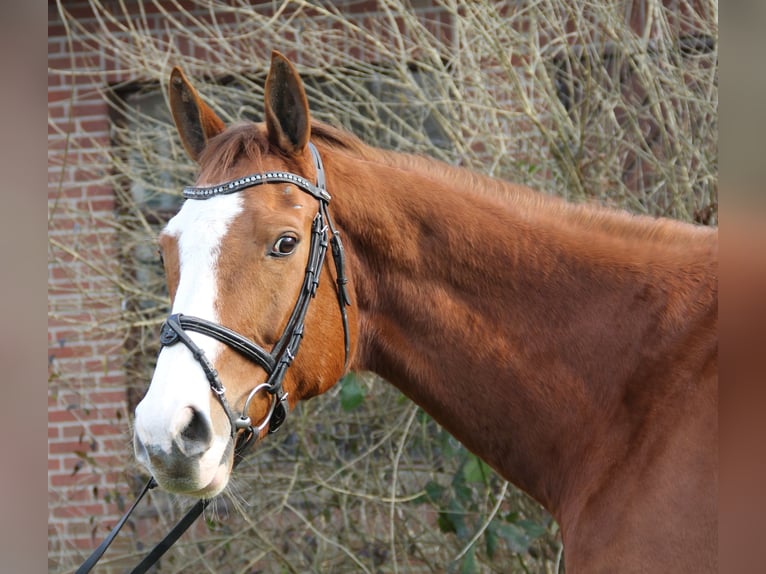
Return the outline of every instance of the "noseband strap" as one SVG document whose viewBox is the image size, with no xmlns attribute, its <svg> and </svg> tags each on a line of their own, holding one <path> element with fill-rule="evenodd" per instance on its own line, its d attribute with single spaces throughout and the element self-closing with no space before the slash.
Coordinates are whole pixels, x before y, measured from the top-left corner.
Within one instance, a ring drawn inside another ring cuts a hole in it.
<svg viewBox="0 0 766 574">
<path fill-rule="evenodd" d="M 300 293 L 283 332 L 276 344 L 268 351 L 244 336 L 226 327 L 201 318 L 180 314 L 170 315 L 161 327 L 160 342 L 163 347 L 181 343 L 187 347 L 203 370 L 212 390 L 229 418 L 232 438 L 242 429 L 249 438 L 245 441 L 236 441 L 240 451 L 267 426 L 269 434 L 277 431 L 286 418 L 288 393 L 283 390 L 283 380 L 287 370 L 297 354 L 303 336 L 305 319 L 310 302 L 316 294 L 327 248 L 330 244 L 336 272 L 337 295 L 344 330 L 344 372 L 348 366 L 350 345 L 346 307 L 351 304 L 347 286 L 344 251 L 340 236 L 330 217 L 328 207 L 331 196 L 326 190 L 324 170 L 320 156 L 314 145 L 309 143 L 316 169 L 317 185 L 300 176 L 285 172 L 269 172 L 251 175 L 219 185 L 206 187 L 187 187 L 183 189 L 183 197 L 193 200 L 205 200 L 216 196 L 234 193 L 259 185 L 271 183 L 290 183 L 317 199 L 319 204 L 313 223 L 307 264 Z M 239 416 L 235 415 L 225 398 L 225 389 L 216 371 L 199 346 L 192 340 L 187 331 L 195 332 L 218 340 L 262 368 L 267 374 L 266 381 L 255 386 L 248 395 Z M 253 424 L 248 414 L 251 401 L 262 390 L 271 395 L 271 403 L 265 418 L 257 425 Z"/>
<path fill-rule="evenodd" d="M 163 346 L 172 345 L 177 337 L 183 338 L 185 335 L 184 331 L 192 331 L 215 338 L 235 350 L 246 358 L 258 364 L 268 372 L 272 371 L 275 366 L 274 358 L 263 349 L 238 333 L 220 325 L 206 320 L 190 316 L 185 316 L 181 314 L 175 314 L 168 318 L 162 328 L 160 335 L 160 341 Z"/>
</svg>

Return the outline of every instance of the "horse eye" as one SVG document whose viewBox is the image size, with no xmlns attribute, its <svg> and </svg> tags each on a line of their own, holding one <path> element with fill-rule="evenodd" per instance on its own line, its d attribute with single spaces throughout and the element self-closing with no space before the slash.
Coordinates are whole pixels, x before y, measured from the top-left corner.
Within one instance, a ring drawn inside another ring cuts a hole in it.
<svg viewBox="0 0 766 574">
<path fill-rule="evenodd" d="M 276 242 L 272 248 L 271 255 L 279 257 L 289 255 L 293 253 L 298 243 L 298 239 L 294 236 L 290 235 L 282 235 Z"/>
</svg>

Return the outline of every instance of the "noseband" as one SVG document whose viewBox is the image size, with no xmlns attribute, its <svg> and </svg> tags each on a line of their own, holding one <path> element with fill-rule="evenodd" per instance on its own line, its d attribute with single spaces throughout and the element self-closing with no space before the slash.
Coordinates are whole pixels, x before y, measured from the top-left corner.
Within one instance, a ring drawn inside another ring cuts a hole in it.
<svg viewBox="0 0 766 574">
<path fill-rule="evenodd" d="M 163 348 L 180 342 L 188 348 L 203 370 L 213 392 L 229 418 L 232 438 L 236 438 L 236 449 L 239 453 L 266 427 L 269 433 L 275 433 L 285 420 L 288 410 L 286 402 L 288 394 L 283 387 L 283 381 L 287 370 L 297 354 L 304 332 L 304 322 L 310 302 L 315 296 L 329 242 L 336 270 L 337 295 L 343 324 L 345 349 L 344 372 L 349 363 L 349 336 L 346 306 L 350 305 L 345 268 L 345 255 L 339 233 L 333 224 L 328 209 L 331 197 L 326 190 L 324 171 L 320 155 L 313 144 L 309 143 L 317 175 L 316 186 L 301 176 L 285 172 L 268 172 L 251 175 L 222 184 L 208 187 L 184 187 L 183 197 L 190 200 L 204 200 L 220 195 L 235 193 L 258 185 L 276 183 L 290 183 L 318 200 L 319 205 L 312 226 L 309 254 L 302 287 L 285 328 L 276 344 L 268 351 L 244 336 L 224 326 L 201 318 L 180 314 L 170 315 L 161 327 L 160 342 Z M 188 331 L 203 334 L 221 342 L 261 367 L 268 374 L 265 382 L 255 385 L 248 395 L 238 416 L 234 413 L 225 396 L 225 389 L 216 371 L 201 349 L 188 335 Z M 255 426 L 248 414 L 251 401 L 262 390 L 271 396 L 270 406 L 264 419 Z"/>
</svg>

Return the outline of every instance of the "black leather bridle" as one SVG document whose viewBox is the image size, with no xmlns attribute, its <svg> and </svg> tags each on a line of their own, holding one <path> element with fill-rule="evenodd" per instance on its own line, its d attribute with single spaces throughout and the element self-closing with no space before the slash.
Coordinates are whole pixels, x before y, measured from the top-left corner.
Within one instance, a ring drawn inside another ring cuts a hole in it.
<svg viewBox="0 0 766 574">
<path fill-rule="evenodd" d="M 287 370 L 297 354 L 303 336 L 305 318 L 309 304 L 316 293 L 329 241 L 336 270 L 338 300 L 343 323 L 345 351 L 344 371 L 348 364 L 349 348 L 348 320 L 345 307 L 350 305 L 345 272 L 345 256 L 340 236 L 329 215 L 328 206 L 331 198 L 326 189 L 324 173 L 321 157 L 313 144 L 309 144 L 318 177 L 316 186 L 302 177 L 286 172 L 269 172 L 247 176 L 224 184 L 208 187 L 185 187 L 182 195 L 189 200 L 205 200 L 219 195 L 235 193 L 259 185 L 271 183 L 290 183 L 317 199 L 319 204 L 312 226 L 309 254 L 303 282 L 297 300 L 283 332 L 270 352 L 246 337 L 221 325 L 200 318 L 179 314 L 170 315 L 161 328 L 160 344 L 167 347 L 181 342 L 189 349 L 205 373 L 211 388 L 229 418 L 232 438 L 241 430 L 245 436 L 258 435 L 267 425 L 269 434 L 277 431 L 286 418 L 288 393 L 283 389 L 283 380 Z M 248 395 L 239 416 L 235 415 L 225 398 L 225 390 L 216 372 L 199 347 L 191 340 L 186 331 L 197 332 L 215 339 L 230 347 L 246 358 L 262 367 L 267 374 L 266 381 L 255 386 Z M 264 420 L 255 427 L 247 414 L 251 401 L 259 391 L 266 391 L 272 396 L 271 405 Z"/>
<path fill-rule="evenodd" d="M 309 254 L 303 281 L 297 300 L 281 336 L 269 352 L 246 337 L 224 326 L 201 318 L 180 314 L 171 314 L 161 326 L 160 345 L 164 347 L 182 343 L 187 347 L 204 372 L 213 393 L 220 403 L 230 422 L 231 437 L 235 442 L 234 467 L 241 460 L 243 451 L 268 426 L 268 433 L 276 432 L 286 419 L 288 394 L 282 386 L 287 370 L 297 354 L 303 337 L 305 318 L 310 303 L 317 291 L 328 245 L 331 249 L 336 272 L 337 295 L 344 331 L 344 373 L 349 363 L 350 341 L 346 308 L 351 304 L 347 286 L 344 249 L 339 234 L 332 221 L 328 208 L 331 197 L 327 191 L 323 166 L 320 155 L 313 144 L 309 143 L 317 176 L 316 186 L 301 176 L 281 171 L 254 174 L 219 185 L 207 187 L 187 187 L 183 189 L 183 197 L 189 200 L 204 200 L 220 195 L 235 193 L 261 184 L 280 183 L 292 184 L 317 199 L 319 204 L 312 226 Z M 218 340 L 261 367 L 267 374 L 266 380 L 254 386 L 247 396 L 239 416 L 234 413 L 225 396 L 225 389 L 216 371 L 201 348 L 189 337 L 188 331 L 199 333 Z M 139 574 L 147 571 L 194 521 L 209 503 L 210 499 L 201 499 L 131 573 Z M 102 543 L 75 573 L 85 574 L 94 567 L 146 492 L 157 485 L 152 477 L 133 504 Z M 255 426 L 248 414 L 251 401 L 262 390 L 272 396 L 270 406 L 264 419 Z"/>
</svg>

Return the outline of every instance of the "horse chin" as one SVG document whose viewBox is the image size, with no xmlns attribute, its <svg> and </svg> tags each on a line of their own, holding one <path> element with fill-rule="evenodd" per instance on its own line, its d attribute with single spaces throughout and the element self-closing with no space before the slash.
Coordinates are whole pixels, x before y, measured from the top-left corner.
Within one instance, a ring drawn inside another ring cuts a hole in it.
<svg viewBox="0 0 766 574">
<path fill-rule="evenodd" d="M 230 465 L 221 464 L 218 468 L 212 479 L 207 485 L 200 489 L 192 491 L 184 492 L 183 494 L 199 498 L 212 498 L 221 493 L 228 484 L 231 474 L 231 470 Z"/>
<path fill-rule="evenodd" d="M 159 486 L 164 490 L 168 492 L 199 498 L 211 498 L 221 493 L 225 488 L 229 481 L 231 473 L 231 465 L 227 464 L 220 464 L 214 471 L 210 480 L 200 480 L 196 478 L 169 476 L 159 472 L 155 473 L 155 478 Z M 209 476 L 209 472 L 204 474 Z"/>
<path fill-rule="evenodd" d="M 179 463 L 159 468 L 149 468 L 158 484 L 162 489 L 168 492 L 199 498 L 211 498 L 221 493 L 227 486 L 232 472 L 233 456 L 233 449 L 231 445 L 224 449 L 223 454 L 214 461 L 206 460 L 204 456 L 196 460 L 185 460 Z"/>
</svg>

